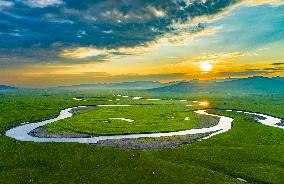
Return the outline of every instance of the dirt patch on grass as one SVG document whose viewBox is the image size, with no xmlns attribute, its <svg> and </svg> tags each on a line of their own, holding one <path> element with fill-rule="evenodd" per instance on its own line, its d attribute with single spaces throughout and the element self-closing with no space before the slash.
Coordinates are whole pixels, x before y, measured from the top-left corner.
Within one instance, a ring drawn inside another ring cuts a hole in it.
<svg viewBox="0 0 284 184">
<path fill-rule="evenodd" d="M 49 131 L 42 127 L 38 127 L 40 128 L 35 129 L 28 134 L 34 137 L 45 138 L 90 138 L 93 136 L 86 134 L 75 133 L 69 132 L 63 132 L 55 133 L 47 132 Z"/>
<path fill-rule="evenodd" d="M 203 115 L 198 115 L 198 123 L 197 127 L 194 128 L 209 128 L 215 126 L 219 123 L 220 118 L 211 116 Z"/>
<path fill-rule="evenodd" d="M 123 148 L 141 150 L 156 150 L 166 148 L 173 148 L 181 146 L 187 144 L 191 144 L 203 138 L 208 136 L 215 132 L 207 132 L 209 133 L 190 135 L 182 136 L 178 136 L 178 138 L 169 137 L 153 138 L 149 138 L 131 139 L 111 140 L 106 140 L 100 141 L 95 145 L 98 146 L 103 146 L 110 147 Z"/>
</svg>

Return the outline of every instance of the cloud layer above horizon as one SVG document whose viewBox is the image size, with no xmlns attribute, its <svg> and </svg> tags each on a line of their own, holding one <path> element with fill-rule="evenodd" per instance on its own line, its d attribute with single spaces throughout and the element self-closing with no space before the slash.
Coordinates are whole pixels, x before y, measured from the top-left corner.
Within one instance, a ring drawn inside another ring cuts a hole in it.
<svg viewBox="0 0 284 184">
<path fill-rule="evenodd" d="M 146 0 L 98 0 L 94 1 L 88 0 L 83 1 L 69 0 L 22 0 L 24 1 L 15 0 L 13 1 L 2 1 L 0 5 L 1 9 L 0 14 L 0 41 L 1 51 L 12 54 L 6 50 L 15 49 L 18 57 L 38 60 L 39 56 L 32 53 L 34 49 L 39 49 L 42 54 L 42 59 L 56 59 L 58 56 L 57 52 L 51 52 L 41 48 L 48 48 L 48 50 L 59 51 L 63 48 L 80 46 L 83 47 L 90 47 L 114 49 L 113 48 L 143 46 L 154 41 L 160 36 L 177 30 L 170 25 L 179 23 L 183 23 L 197 16 L 214 14 L 222 9 L 227 7 L 236 2 L 236 0 L 208 0 L 203 3 L 202 1 L 180 0 L 158 0 L 154 1 Z M 188 31 L 197 31 L 204 28 L 201 25 L 191 27 L 187 27 Z"/>
<path fill-rule="evenodd" d="M 269 6 L 282 6 L 283 1 L 279 0 L 244 1 L 238 0 L 121 0 L 86 0 L 82 1 L 72 0 L 2 0 L 0 4 L 0 65 L 2 70 L 10 71 L 9 76 L 12 76 L 13 68 L 15 72 L 25 68 L 24 72 L 42 64 L 41 68 L 51 68 L 45 65 L 52 65 L 60 67 L 65 64 L 70 67 L 76 67 L 73 62 L 82 64 L 110 62 L 122 57 L 126 60 L 134 56 L 142 56 L 148 54 L 154 50 L 157 52 L 164 52 L 157 45 L 170 46 L 182 44 L 188 44 L 188 39 L 200 35 L 208 36 L 223 28 L 220 22 L 218 26 L 215 22 L 222 21 L 222 17 L 236 7 L 241 6 L 245 3 L 249 6 L 260 6 L 269 4 Z M 11 79 L 1 80 L 7 83 L 13 83 Z M 87 70 L 88 74 L 97 71 Z M 232 50 L 229 52 L 239 52 L 241 50 Z M 186 58 L 182 54 L 180 58 Z M 150 73 L 144 75 L 156 75 Z M 51 73 L 48 69 L 47 73 Z M 101 71 L 109 73 L 109 71 Z M 180 73 L 176 71 L 173 73 Z"/>
</svg>

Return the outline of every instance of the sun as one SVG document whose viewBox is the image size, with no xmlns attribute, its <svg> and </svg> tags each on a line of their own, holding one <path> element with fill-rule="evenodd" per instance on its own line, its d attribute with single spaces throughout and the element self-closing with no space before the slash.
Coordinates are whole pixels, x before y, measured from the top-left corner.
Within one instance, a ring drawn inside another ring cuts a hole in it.
<svg viewBox="0 0 284 184">
<path fill-rule="evenodd" d="M 213 65 L 209 63 L 211 62 L 207 61 L 203 61 L 201 62 L 200 63 L 200 70 L 204 72 L 208 72 L 212 70 L 213 69 Z"/>
</svg>

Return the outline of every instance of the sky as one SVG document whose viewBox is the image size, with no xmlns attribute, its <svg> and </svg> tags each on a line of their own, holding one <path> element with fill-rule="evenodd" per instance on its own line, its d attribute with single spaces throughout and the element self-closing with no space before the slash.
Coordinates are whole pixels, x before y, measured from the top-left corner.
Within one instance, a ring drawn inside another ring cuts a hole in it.
<svg viewBox="0 0 284 184">
<path fill-rule="evenodd" d="M 253 76 L 284 76 L 284 0 L 143 0 L 0 0 L 0 84 L 5 84 L 26 87 L 41 87 L 62 86 L 79 84 L 106 83 L 130 81 L 156 81 L 165 82 L 196 79 L 207 80 L 229 78 L 241 78 Z"/>
</svg>

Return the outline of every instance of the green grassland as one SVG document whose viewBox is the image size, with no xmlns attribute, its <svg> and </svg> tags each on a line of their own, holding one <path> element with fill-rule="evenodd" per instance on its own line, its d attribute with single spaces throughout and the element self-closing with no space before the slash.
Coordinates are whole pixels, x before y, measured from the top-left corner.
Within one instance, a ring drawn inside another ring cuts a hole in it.
<svg viewBox="0 0 284 184">
<path fill-rule="evenodd" d="M 190 129 L 197 126 L 198 122 L 198 115 L 191 111 L 191 113 L 185 106 L 175 105 L 148 105 L 138 106 L 135 105 L 127 107 L 97 107 L 96 109 L 89 111 L 85 111 L 74 115 L 74 117 L 55 122 L 46 126 L 50 132 L 63 132 L 69 131 L 81 133 L 98 134 L 125 134 L 130 133 L 153 132 L 165 132 L 181 130 Z M 114 120 L 108 118 L 125 118 L 134 120 L 133 122 L 129 122 L 121 120 Z M 190 117 L 189 121 L 184 120 L 186 117 Z"/>
<path fill-rule="evenodd" d="M 196 143 L 173 149 L 149 150 L 134 150 L 100 147 L 93 145 L 74 143 L 44 143 L 22 142 L 6 137 L 4 133 L 6 129 L 23 122 L 32 122 L 56 116 L 62 109 L 79 105 L 91 105 L 111 103 L 108 99 L 113 98 L 112 94 L 118 92 L 70 91 L 38 91 L 0 92 L 0 129 L 1 133 L 0 138 L 0 183 L 242 183 L 236 178 L 243 178 L 250 182 L 261 183 L 284 183 L 284 130 L 265 126 L 255 122 L 249 116 L 225 112 L 214 112 L 234 118 L 233 127 L 230 131 Z M 206 100 L 210 102 L 210 107 L 224 109 L 236 109 L 256 111 L 270 114 L 279 117 L 284 117 L 284 95 L 266 96 L 223 96 L 203 94 L 187 95 L 154 94 L 131 91 L 125 93 L 131 95 L 155 98 L 199 100 Z M 131 103 L 156 104 L 161 102 L 135 101 L 128 99 Z M 84 97 L 88 102 L 71 100 L 74 97 Z M 192 110 L 200 107 L 191 107 Z M 78 117 L 86 112 L 82 112 Z M 169 101 L 165 103 L 173 103 Z"/>
</svg>

